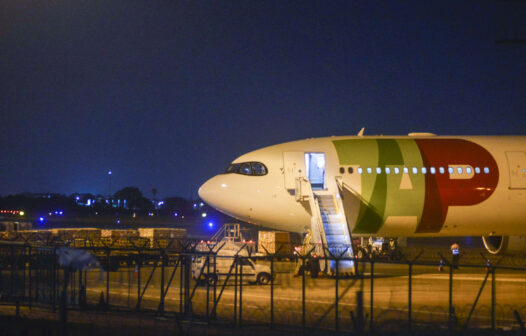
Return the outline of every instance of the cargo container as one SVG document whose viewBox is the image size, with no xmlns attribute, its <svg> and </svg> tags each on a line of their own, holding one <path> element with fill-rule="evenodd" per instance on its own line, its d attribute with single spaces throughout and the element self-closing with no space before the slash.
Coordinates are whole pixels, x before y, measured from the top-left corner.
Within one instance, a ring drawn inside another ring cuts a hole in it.
<svg viewBox="0 0 526 336">
<path fill-rule="evenodd" d="M 281 231 L 259 231 L 258 236 L 258 253 L 267 254 L 292 254 L 292 245 L 290 239 L 290 233 Z"/>
</svg>

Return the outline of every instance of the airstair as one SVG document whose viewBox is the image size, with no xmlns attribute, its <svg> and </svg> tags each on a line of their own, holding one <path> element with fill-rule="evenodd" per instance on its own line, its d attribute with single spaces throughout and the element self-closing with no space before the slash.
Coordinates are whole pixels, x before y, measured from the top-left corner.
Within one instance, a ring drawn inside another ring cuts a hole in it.
<svg viewBox="0 0 526 336">
<path fill-rule="evenodd" d="M 242 229 L 240 223 L 226 223 L 216 232 L 210 240 L 206 241 L 201 241 L 197 246 L 197 251 L 206 252 L 212 251 L 216 251 L 220 249 L 224 251 L 227 250 L 237 251 L 246 245 L 253 249 L 253 240 L 247 241 L 244 236 L 243 231 L 247 230 Z"/>
<path fill-rule="evenodd" d="M 320 264 L 322 270 L 331 275 L 336 274 L 336 268 L 339 274 L 344 274 L 346 273 L 355 274 L 351 236 L 349 232 L 338 188 L 334 188 L 335 192 L 331 192 L 327 190 L 313 190 L 309 180 L 304 177 L 298 177 L 296 185 L 296 199 L 299 201 L 308 201 L 312 212 L 311 223 L 311 241 L 314 245 L 314 251 L 317 255 L 322 257 Z"/>
</svg>

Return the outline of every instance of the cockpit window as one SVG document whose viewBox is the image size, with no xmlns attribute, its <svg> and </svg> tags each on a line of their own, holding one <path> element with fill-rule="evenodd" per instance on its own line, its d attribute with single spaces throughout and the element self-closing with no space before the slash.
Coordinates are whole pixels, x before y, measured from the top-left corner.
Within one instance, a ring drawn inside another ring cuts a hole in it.
<svg viewBox="0 0 526 336">
<path fill-rule="evenodd" d="M 268 172 L 266 167 L 263 163 L 257 162 L 247 162 L 241 163 L 230 164 L 226 170 L 224 174 L 229 174 L 233 173 L 245 175 L 258 176 L 266 175 Z"/>
<path fill-rule="evenodd" d="M 240 168 L 239 171 L 240 174 L 249 175 L 251 175 L 251 168 L 250 163 L 243 163 Z"/>
<path fill-rule="evenodd" d="M 226 170 L 225 173 L 237 173 L 239 169 L 240 164 L 230 164 Z"/>
<path fill-rule="evenodd" d="M 254 175 L 264 175 L 267 173 L 266 168 L 262 163 L 254 162 L 252 164 L 251 162 L 253 176 Z"/>
</svg>

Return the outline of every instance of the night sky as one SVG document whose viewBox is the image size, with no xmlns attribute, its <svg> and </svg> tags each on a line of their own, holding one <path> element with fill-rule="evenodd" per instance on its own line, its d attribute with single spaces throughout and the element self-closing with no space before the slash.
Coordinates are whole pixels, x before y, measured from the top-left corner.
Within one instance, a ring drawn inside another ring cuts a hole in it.
<svg viewBox="0 0 526 336">
<path fill-rule="evenodd" d="M 159 196 L 197 197 L 197 189 L 206 179 L 224 170 L 230 161 L 243 153 L 268 145 L 310 137 L 355 134 L 365 125 L 367 134 L 406 134 L 412 131 L 426 131 L 441 134 L 526 134 L 526 45 L 501 45 L 494 42 L 525 30 L 513 22 L 526 22 L 525 4 L 515 3 L 516 8 L 494 1 L 224 1 L 1 0 L 0 5 L 0 196 L 21 192 L 108 193 L 108 169 L 112 170 L 112 193 L 125 186 L 138 186 L 148 198 L 155 187 Z"/>
</svg>

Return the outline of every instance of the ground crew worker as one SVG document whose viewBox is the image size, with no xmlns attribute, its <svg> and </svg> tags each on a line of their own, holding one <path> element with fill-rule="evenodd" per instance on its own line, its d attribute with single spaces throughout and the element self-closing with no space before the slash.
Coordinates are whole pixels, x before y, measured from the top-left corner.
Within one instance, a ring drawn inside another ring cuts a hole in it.
<svg viewBox="0 0 526 336">
<path fill-rule="evenodd" d="M 459 244 L 455 242 L 451 246 L 452 261 L 452 265 L 456 270 L 458 267 L 460 256 L 460 248 Z"/>
</svg>

